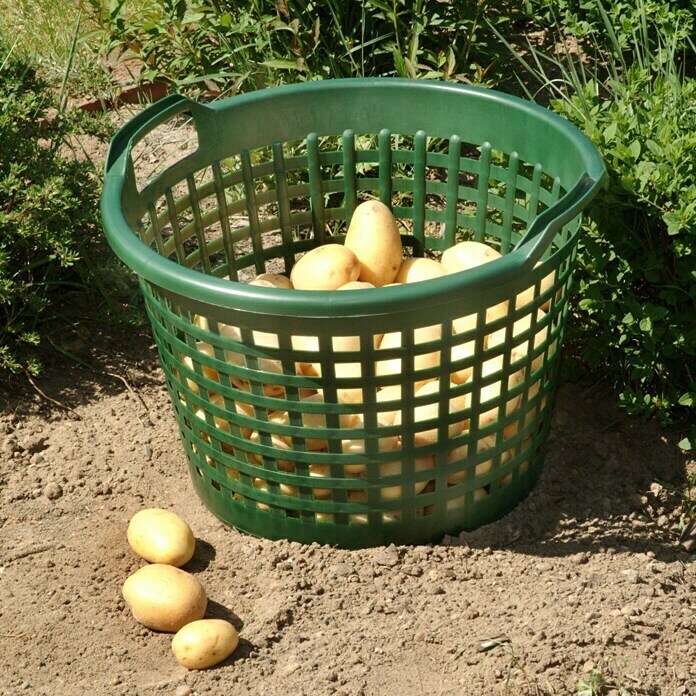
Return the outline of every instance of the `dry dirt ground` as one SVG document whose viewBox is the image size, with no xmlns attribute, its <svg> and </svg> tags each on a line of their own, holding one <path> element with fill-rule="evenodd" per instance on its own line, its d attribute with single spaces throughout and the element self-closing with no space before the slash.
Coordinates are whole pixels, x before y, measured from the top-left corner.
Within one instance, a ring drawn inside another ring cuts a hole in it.
<svg viewBox="0 0 696 696">
<path fill-rule="evenodd" d="M 512 513 L 495 524 L 436 545 L 351 551 L 250 538 L 223 525 L 200 503 L 194 493 L 148 328 L 125 330 L 82 320 L 76 307 L 75 329 L 56 334 L 59 343 L 97 371 L 53 355 L 36 386 L 74 409 L 80 419 L 48 403 L 30 388 L 14 384 L 0 387 L 0 694 L 160 694 L 405 695 L 572 694 L 582 678 L 605 684 L 585 694 L 696 695 L 696 558 L 678 545 L 679 498 L 669 486 L 681 486 L 694 465 L 651 423 L 626 417 L 613 407 L 614 397 L 600 385 L 566 384 L 559 390 L 544 473 L 534 492 Z M 229 618 L 240 630 L 241 644 L 232 657 L 209 671 L 187 672 L 172 656 L 170 635 L 152 632 L 135 623 L 120 594 L 124 579 L 143 564 L 128 547 L 125 531 L 132 513 L 149 506 L 167 507 L 185 516 L 198 538 L 196 555 L 186 569 L 196 574 L 210 596 L 209 615 Z M 131 390 L 106 372 L 127 377 Z"/>
</svg>

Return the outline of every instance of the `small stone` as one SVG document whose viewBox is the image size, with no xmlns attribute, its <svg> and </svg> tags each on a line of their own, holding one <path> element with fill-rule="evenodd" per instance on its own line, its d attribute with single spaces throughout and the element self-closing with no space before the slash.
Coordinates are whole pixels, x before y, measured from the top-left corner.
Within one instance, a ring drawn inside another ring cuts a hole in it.
<svg viewBox="0 0 696 696">
<path fill-rule="evenodd" d="M 181 684 L 183 685 L 178 686 L 175 692 L 175 696 L 189 696 L 193 693 L 191 687 L 185 684 Z"/>
<path fill-rule="evenodd" d="M 145 444 L 142 449 L 143 456 L 147 459 L 151 459 L 153 452 L 151 446 L 147 444 Z"/>
<path fill-rule="evenodd" d="M 37 453 L 33 455 L 31 459 L 31 463 L 35 465 L 39 465 L 43 463 L 46 459 L 39 453 Z"/>
<path fill-rule="evenodd" d="M 63 494 L 63 490 L 61 486 L 55 482 L 51 482 L 44 487 L 43 492 L 46 497 L 50 500 L 56 500 L 60 498 Z"/>
<path fill-rule="evenodd" d="M 598 612 L 594 610 L 589 612 L 585 615 L 585 621 L 589 622 L 598 620 L 601 616 L 599 612 Z"/>
<path fill-rule="evenodd" d="M 390 545 L 388 548 L 378 550 L 374 555 L 373 559 L 376 564 L 391 567 L 397 565 L 399 561 L 399 555 L 394 545 Z"/>
<path fill-rule="evenodd" d="M 637 570 L 633 569 L 628 569 L 621 572 L 626 578 L 628 582 L 632 584 L 638 584 L 641 580 L 640 576 Z"/>
<path fill-rule="evenodd" d="M 544 562 L 540 562 L 535 565 L 535 568 L 540 572 L 547 572 L 553 570 L 553 565 L 550 563 Z"/>
<path fill-rule="evenodd" d="M 433 595 L 440 595 L 445 594 L 445 590 L 439 585 L 431 585 L 430 588 L 429 593 Z"/>
<path fill-rule="evenodd" d="M 669 519 L 665 514 L 661 515 L 657 518 L 656 523 L 658 527 L 663 527 L 667 526 L 669 522 Z"/>
<path fill-rule="evenodd" d="M 589 559 L 588 554 L 584 552 L 575 554 L 571 557 L 574 563 L 579 565 L 587 563 Z"/>
<path fill-rule="evenodd" d="M 344 577 L 352 575 L 356 573 L 354 566 L 348 563 L 340 562 L 335 564 L 332 569 L 334 574 L 339 577 Z"/>
<path fill-rule="evenodd" d="M 595 663 L 591 660 L 587 660 L 583 665 L 581 669 L 581 670 L 583 674 L 588 674 L 592 672 L 595 668 L 596 667 Z"/>
</svg>

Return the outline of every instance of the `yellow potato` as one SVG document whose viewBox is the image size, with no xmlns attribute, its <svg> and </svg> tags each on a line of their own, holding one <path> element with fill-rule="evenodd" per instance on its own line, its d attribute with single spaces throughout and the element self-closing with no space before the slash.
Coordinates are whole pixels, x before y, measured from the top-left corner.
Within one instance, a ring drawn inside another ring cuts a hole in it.
<svg viewBox="0 0 696 696">
<path fill-rule="evenodd" d="M 446 504 L 446 509 L 449 511 L 454 510 L 463 509 L 465 505 L 465 496 L 460 496 L 455 498 L 448 500 Z M 488 495 L 487 491 L 483 488 L 479 488 L 474 491 L 474 502 L 477 502 L 487 497 Z"/>
<path fill-rule="evenodd" d="M 448 454 L 448 464 L 457 461 L 461 462 L 461 467 L 466 466 L 464 461 L 468 456 L 468 445 L 464 444 L 451 450 Z M 477 453 L 481 453 L 494 447 L 495 445 L 495 436 L 488 436 L 478 441 L 477 446 Z M 493 466 L 493 460 L 491 459 L 478 463 L 475 469 L 475 477 L 480 476 L 491 471 Z M 449 485 L 455 485 L 466 481 L 466 471 L 458 471 L 449 475 L 447 480 Z"/>
<path fill-rule="evenodd" d="M 537 314 L 537 333 L 520 343 L 515 338 L 531 328 L 531 314 L 524 315 L 513 324 L 513 345 L 510 352 L 512 362 L 524 359 L 531 350 L 538 351 L 549 336 L 550 325 L 539 326 L 547 315 L 540 309 Z M 487 345 L 488 349 L 505 344 L 506 328 L 503 327 L 488 336 Z M 532 361 L 531 371 L 535 372 L 542 365 L 544 358 L 544 353 L 542 350 Z M 555 339 L 549 348 L 549 360 L 555 351 L 556 345 Z"/>
<path fill-rule="evenodd" d="M 516 302 L 516 307 L 519 308 L 533 301 L 536 296 L 534 284 L 517 295 Z M 542 294 L 549 290 L 553 285 L 555 280 L 553 271 L 541 280 L 540 287 L 540 294 Z M 547 312 L 550 305 L 550 298 L 540 305 L 540 309 Z M 559 290 L 556 296 L 556 300 L 558 301 L 562 295 L 561 289 Z M 541 265 L 541 260 L 535 264 L 535 268 Z"/>
<path fill-rule="evenodd" d="M 416 428 L 421 422 L 439 418 L 439 404 L 437 400 L 432 403 L 416 406 L 414 410 L 414 421 Z M 438 426 L 429 429 L 415 432 L 414 438 L 416 446 L 434 444 L 438 438 Z M 416 392 L 416 397 L 439 394 L 440 388 L 440 380 L 434 380 L 423 385 Z M 449 414 L 462 410 L 466 403 L 466 395 L 450 396 L 449 407 Z M 448 436 L 452 438 L 462 433 L 465 427 L 465 420 L 450 423 L 448 427 Z M 397 411 L 393 425 L 399 425 L 401 421 L 401 411 Z M 457 386 L 452 384 L 451 388 Z"/>
<path fill-rule="evenodd" d="M 125 582 L 122 590 L 125 601 L 130 608 L 136 621 L 154 630 L 169 632 L 175 632 L 190 622 L 203 618 L 207 604 L 207 596 L 202 586 L 194 576 L 170 565 L 160 564 L 152 564 L 141 568 L 130 576 Z"/>
<path fill-rule="evenodd" d="M 282 436 L 275 434 L 270 434 L 271 446 L 279 450 L 289 451 L 292 449 L 289 443 Z M 287 472 L 291 472 L 295 469 L 293 461 L 284 460 L 276 457 L 276 464 L 278 469 Z M 248 461 L 258 466 L 263 466 L 263 460 L 261 455 L 253 452 L 247 452 Z M 254 430 L 249 437 L 249 441 L 256 444 L 261 444 L 261 438 L 258 430 Z"/>
<path fill-rule="evenodd" d="M 375 367 L 376 376 L 394 375 L 403 373 L 402 359 L 398 357 L 384 360 L 379 360 L 379 351 L 389 349 L 400 348 L 402 344 L 402 336 L 401 331 L 385 333 L 376 353 L 377 361 Z M 433 341 L 439 341 L 441 337 L 441 325 L 435 325 L 417 328 L 414 333 L 414 344 L 416 345 Z M 437 366 L 440 361 L 440 351 L 434 351 L 430 353 L 421 353 L 414 355 L 414 371 L 423 370 Z M 417 387 L 429 380 L 423 379 L 417 381 Z"/>
<path fill-rule="evenodd" d="M 338 290 L 350 290 L 373 289 L 376 287 L 373 283 L 365 281 L 352 281 L 338 288 Z"/>
<path fill-rule="evenodd" d="M 342 440 L 342 450 L 344 454 L 365 454 L 366 448 L 365 440 L 358 437 L 353 438 L 349 437 Z M 378 443 L 378 447 L 379 451 L 391 451 L 396 450 L 399 446 L 398 437 L 395 435 L 380 437 Z M 365 464 L 346 464 L 344 467 L 346 473 L 353 474 L 363 474 L 365 471 Z M 362 415 L 359 415 L 353 428 L 360 428 L 364 427 L 364 420 Z M 349 428 L 345 434 L 350 435 Z"/>
<path fill-rule="evenodd" d="M 292 268 L 290 279 L 295 289 L 302 290 L 334 290 L 349 282 L 357 280 L 360 274 L 361 266 L 356 254 L 348 247 L 332 243 L 314 248 L 299 259 Z"/>
<path fill-rule="evenodd" d="M 486 244 L 472 241 L 465 241 L 457 244 L 444 252 L 441 259 L 441 266 L 445 274 L 450 274 L 476 267 L 500 258 L 501 254 Z M 453 320 L 453 326 L 456 333 L 462 333 L 475 327 L 475 314 Z M 496 319 L 507 314 L 508 308 L 508 302 L 503 302 L 498 305 L 488 308 L 486 315 L 486 320 L 489 324 Z"/>
<path fill-rule="evenodd" d="M 298 496 L 298 488 L 295 486 L 281 483 L 278 487 L 278 493 L 285 496 L 296 497 Z M 265 492 L 269 492 L 269 487 L 267 481 L 256 477 L 253 481 L 253 486 Z M 257 501 L 257 506 L 260 510 L 269 511 L 269 507 L 267 504 Z"/>
<path fill-rule="evenodd" d="M 454 362 L 472 358 L 475 353 L 475 340 L 453 345 L 451 349 L 451 361 Z M 473 372 L 473 363 L 467 366 L 453 366 L 453 370 L 450 375 L 451 382 L 458 385 L 464 384 L 469 378 Z"/>
<path fill-rule="evenodd" d="M 263 281 L 264 283 L 268 283 L 273 287 L 289 289 L 293 289 L 292 281 L 284 275 L 273 273 L 261 273 L 249 283 L 252 284 L 260 284 L 259 281 Z"/>
<path fill-rule="evenodd" d="M 443 253 L 441 260 L 441 265 L 445 274 L 449 274 L 470 269 L 497 259 L 502 257 L 499 252 L 487 245 L 479 242 L 471 241 L 465 241 L 459 243 L 448 249 Z"/>
<path fill-rule="evenodd" d="M 331 478 L 330 464 L 309 464 L 309 471 L 310 477 L 319 478 Z M 334 489 L 322 488 L 313 488 L 312 493 L 316 499 L 321 500 L 331 499 L 332 495 Z M 346 472 L 346 478 L 358 478 L 358 475 L 352 474 Z M 350 500 L 350 491 L 348 496 Z"/>
<path fill-rule="evenodd" d="M 444 276 L 445 273 L 441 265 L 438 261 L 427 258 L 410 258 L 402 262 L 395 280 L 398 283 L 410 283 L 423 281 Z"/>
<path fill-rule="evenodd" d="M 402 473 L 402 461 L 393 461 L 391 462 L 385 462 L 380 464 L 380 476 L 386 476 L 396 475 Z M 381 489 L 381 500 L 392 500 L 402 498 L 402 486 L 387 486 Z M 418 472 L 435 468 L 435 455 L 423 457 L 415 458 L 415 471 Z M 414 492 L 416 495 L 422 492 L 428 486 L 429 480 L 414 482 Z"/>
<path fill-rule="evenodd" d="M 403 254 L 401 238 L 396 222 L 389 208 L 381 202 L 373 200 L 361 203 L 354 210 L 345 240 L 345 247 L 352 250 L 359 260 L 360 270 L 358 280 L 369 282 L 379 287 L 393 282 L 400 266 Z"/>
<path fill-rule="evenodd" d="M 519 370 L 508 376 L 508 399 L 505 403 L 504 412 L 508 416 L 520 406 L 521 395 L 510 396 L 509 392 L 524 379 L 524 370 Z M 502 379 L 483 386 L 480 390 L 480 411 L 493 400 L 499 399 L 501 393 Z M 485 361 L 482 367 L 482 376 L 487 377 L 503 369 L 503 355 Z M 499 407 L 495 406 L 486 411 L 481 412 L 479 416 L 479 429 L 498 421 Z M 472 400 L 472 393 L 467 393 L 465 397 L 466 407 L 470 408 Z M 473 380 L 473 374 L 469 380 Z"/>
<path fill-rule="evenodd" d="M 192 558 L 195 547 L 195 538 L 190 527 L 181 517 L 170 511 L 158 508 L 140 510 L 130 520 L 127 531 L 128 542 L 133 550 L 140 556 L 151 563 L 166 564 L 179 567 L 185 564 Z"/>
<path fill-rule="evenodd" d="M 222 661 L 234 652 L 239 642 L 239 636 L 233 625 L 227 621 L 219 619 L 203 619 L 189 623 L 177 632 L 172 641 L 172 649 L 178 662 L 189 669 L 206 669 Z"/>
</svg>

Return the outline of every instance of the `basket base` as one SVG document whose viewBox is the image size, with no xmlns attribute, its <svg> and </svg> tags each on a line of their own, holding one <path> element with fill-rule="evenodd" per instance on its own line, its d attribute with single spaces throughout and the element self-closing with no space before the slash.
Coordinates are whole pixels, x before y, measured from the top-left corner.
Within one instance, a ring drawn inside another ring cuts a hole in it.
<svg viewBox="0 0 696 696">
<path fill-rule="evenodd" d="M 230 494 L 213 486 L 193 467 L 189 467 L 194 488 L 204 505 L 223 522 L 237 530 L 255 537 L 276 540 L 283 539 L 307 544 L 316 543 L 346 549 L 356 549 L 387 545 L 422 545 L 441 542 L 445 535 L 457 536 L 460 532 L 470 531 L 504 517 L 526 497 L 536 484 L 542 469 L 543 456 L 540 452 L 529 468 L 514 481 L 493 495 L 476 502 L 475 521 L 469 524 L 454 513 L 449 511 L 443 516 L 433 514 L 404 522 L 398 521 L 382 522 L 380 513 L 377 517 L 377 524 L 367 523 L 354 523 L 342 524 L 317 522 L 312 514 L 305 517 L 289 517 L 282 513 L 274 514 L 230 499 Z"/>
</svg>

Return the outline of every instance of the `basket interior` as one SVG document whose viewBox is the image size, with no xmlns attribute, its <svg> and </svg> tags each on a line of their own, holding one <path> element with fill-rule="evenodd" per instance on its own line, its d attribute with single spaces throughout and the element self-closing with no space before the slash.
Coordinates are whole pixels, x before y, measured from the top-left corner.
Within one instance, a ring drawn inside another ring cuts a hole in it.
<svg viewBox="0 0 696 696">
<path fill-rule="evenodd" d="M 283 524 L 368 526 L 371 531 L 398 524 L 440 532 L 473 527 L 498 515 L 529 488 L 541 456 L 567 306 L 579 221 L 578 217 L 559 231 L 539 264 L 510 295 L 487 302 L 462 297 L 462 313 L 441 317 L 421 316 L 401 325 L 386 312 L 381 321 L 278 321 L 228 308 L 194 306 L 143 281 L 143 290 L 185 447 L 199 489 L 237 520 L 267 517 L 288 535 Z M 279 142 L 231 154 L 170 182 L 164 174 L 141 193 L 163 192 L 146 201 L 147 210 L 135 230 L 145 244 L 177 264 L 230 281 L 247 281 L 263 271 L 288 274 L 298 256 L 316 245 L 341 240 L 356 204 L 375 197 L 393 208 L 408 256 L 439 258 L 443 251 L 462 240 L 483 241 L 504 255 L 512 251 L 533 219 L 566 192 L 560 177 L 495 146 L 383 130 L 377 134 L 344 133 Z M 441 378 L 439 391 L 417 390 L 434 377 Z M 377 347 L 377 336 L 391 335 L 390 348 Z"/>
</svg>

